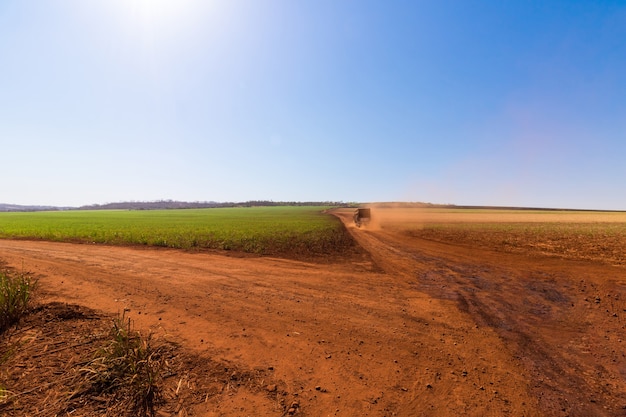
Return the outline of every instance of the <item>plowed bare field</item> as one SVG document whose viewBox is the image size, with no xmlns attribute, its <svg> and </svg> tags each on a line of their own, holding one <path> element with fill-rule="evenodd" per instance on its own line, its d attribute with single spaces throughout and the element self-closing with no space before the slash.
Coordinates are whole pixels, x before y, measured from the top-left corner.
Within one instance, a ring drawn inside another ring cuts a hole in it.
<svg viewBox="0 0 626 417">
<path fill-rule="evenodd" d="M 167 401 L 159 410 L 159 416 L 282 416 L 287 415 L 320 416 L 626 416 L 626 268 L 612 260 L 626 238 L 621 234 L 607 247 L 612 256 L 557 256 L 516 244 L 516 250 L 501 251 L 497 241 L 478 240 L 456 231 L 424 233 L 425 229 L 383 210 L 370 228 L 356 229 L 351 224 L 351 210 L 335 210 L 364 251 L 329 264 L 262 257 L 238 257 L 164 249 L 147 249 L 41 242 L 0 240 L 0 259 L 10 266 L 39 275 L 41 315 L 4 338 L 21 341 L 23 354 L 9 355 L 0 374 L 7 389 L 24 395 L 0 411 L 7 415 L 83 415 L 118 415 L 121 411 L 97 404 L 98 399 L 60 409 L 60 387 L 36 379 L 37 372 L 58 375 L 71 371 L 74 356 L 83 355 L 78 347 L 62 350 L 53 342 L 76 346 L 81 334 L 100 334 L 105 317 L 125 309 L 138 328 L 152 331 L 155 337 L 172 342 L 173 371 L 163 382 Z M 45 356 L 70 355 L 51 364 L 33 365 Z M 442 221 L 420 219 L 422 224 Z M 40 342 L 39 354 L 31 349 Z"/>
</svg>

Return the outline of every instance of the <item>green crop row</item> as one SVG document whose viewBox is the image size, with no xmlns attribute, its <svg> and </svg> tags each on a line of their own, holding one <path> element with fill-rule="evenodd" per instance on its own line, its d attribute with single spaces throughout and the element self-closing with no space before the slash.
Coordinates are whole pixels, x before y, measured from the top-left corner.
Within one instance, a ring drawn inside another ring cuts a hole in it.
<svg viewBox="0 0 626 417">
<path fill-rule="evenodd" d="M 178 210 L 123 211 L 119 210 L 10 213 L 0 213 L 0 238 L 17 239 L 32 239 L 53 241 L 118 245 L 142 245 L 186 249 L 211 249 L 230 250 L 269 255 L 291 254 L 300 255 L 323 255 L 342 250 L 352 245 L 352 240 L 339 220 L 322 212 L 326 207 L 244 207 Z"/>
</svg>

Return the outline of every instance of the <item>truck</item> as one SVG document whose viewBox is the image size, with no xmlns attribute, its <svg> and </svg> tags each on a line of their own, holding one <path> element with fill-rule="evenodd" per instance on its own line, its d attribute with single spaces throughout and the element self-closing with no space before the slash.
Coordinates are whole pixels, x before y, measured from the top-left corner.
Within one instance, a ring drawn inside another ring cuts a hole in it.
<svg viewBox="0 0 626 417">
<path fill-rule="evenodd" d="M 354 213 L 354 222 L 357 227 L 361 227 L 361 225 L 368 224 L 371 220 L 371 209 L 367 208 L 357 208 Z"/>
</svg>

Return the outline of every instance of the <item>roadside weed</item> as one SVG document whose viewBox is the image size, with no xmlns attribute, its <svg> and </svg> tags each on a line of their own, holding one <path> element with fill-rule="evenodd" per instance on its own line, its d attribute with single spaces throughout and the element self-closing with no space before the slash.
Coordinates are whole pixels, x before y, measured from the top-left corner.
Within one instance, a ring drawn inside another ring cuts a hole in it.
<svg viewBox="0 0 626 417">
<path fill-rule="evenodd" d="M 23 274 L 17 275 L 11 275 L 0 271 L 0 334 L 11 326 L 17 323 L 23 315 L 27 312 L 32 295 L 34 284 L 30 278 Z"/>
<path fill-rule="evenodd" d="M 161 399 L 161 393 L 158 385 L 161 379 L 161 372 L 163 365 L 163 361 L 160 348 L 155 348 L 150 336 L 142 337 L 140 333 L 132 328 L 131 321 L 122 313 L 113 320 L 110 343 L 98 351 L 97 355 L 84 370 L 87 377 L 92 386 L 92 390 L 97 394 L 113 393 L 121 402 L 125 402 L 134 415 L 145 416 L 154 415 L 154 409 Z"/>
</svg>

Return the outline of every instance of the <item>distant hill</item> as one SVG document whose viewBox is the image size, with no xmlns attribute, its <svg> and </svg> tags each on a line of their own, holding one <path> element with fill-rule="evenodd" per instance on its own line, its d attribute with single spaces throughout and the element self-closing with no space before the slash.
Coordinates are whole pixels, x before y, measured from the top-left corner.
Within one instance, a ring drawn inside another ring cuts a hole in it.
<svg viewBox="0 0 626 417">
<path fill-rule="evenodd" d="M 65 210 L 70 209 L 67 207 L 44 206 L 34 205 L 26 205 L 4 204 L 0 203 L 0 212 L 21 212 L 44 211 L 52 211 Z"/>
</svg>

